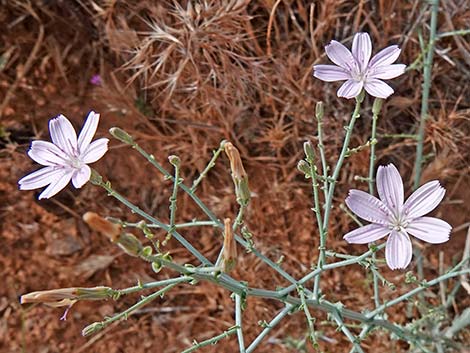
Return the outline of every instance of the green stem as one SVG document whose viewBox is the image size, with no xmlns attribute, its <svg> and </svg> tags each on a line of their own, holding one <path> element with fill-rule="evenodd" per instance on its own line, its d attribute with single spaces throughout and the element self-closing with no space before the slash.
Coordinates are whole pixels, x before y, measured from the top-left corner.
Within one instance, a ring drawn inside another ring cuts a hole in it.
<svg viewBox="0 0 470 353">
<path fill-rule="evenodd" d="M 330 214 L 331 212 L 335 186 L 349 147 L 349 143 L 351 138 L 353 129 L 356 119 L 360 116 L 359 112 L 360 112 L 361 103 L 363 99 L 363 91 L 356 99 L 356 105 L 347 128 L 341 152 L 332 175 L 332 180 L 328 191 L 328 195 L 324 207 L 325 211 L 322 225 L 324 226 L 320 230 L 320 252 L 317 267 L 317 269 L 322 270 L 325 262 L 325 256 L 327 232 Z M 314 286 L 313 296 L 316 300 L 319 298 L 320 280 L 320 275 L 315 279 Z"/>
<path fill-rule="evenodd" d="M 318 350 L 319 346 L 317 341 L 316 336 L 314 325 L 315 319 L 311 316 L 308 305 L 307 305 L 303 287 L 299 286 L 297 289 L 302 304 L 301 305 L 302 308 L 306 317 L 308 329 L 309 334 L 308 335 L 311 342 L 315 350 Z"/>
<path fill-rule="evenodd" d="M 199 349 L 206 346 L 213 345 L 219 342 L 221 339 L 226 338 L 233 334 L 237 332 L 238 327 L 236 326 L 230 328 L 226 331 L 221 334 L 220 334 L 209 339 L 205 340 L 201 342 L 195 343 L 192 347 L 188 348 L 181 352 L 182 353 L 190 353 Z"/>
<path fill-rule="evenodd" d="M 321 109 L 317 109 L 316 115 L 317 123 L 317 127 L 318 135 L 317 133 L 318 143 L 318 148 L 320 153 L 321 165 L 322 163 L 323 186 L 324 198 L 327 199 L 328 187 L 328 165 L 326 159 L 324 144 L 323 139 L 323 106 Z"/>
<path fill-rule="evenodd" d="M 196 249 L 182 236 L 175 230 L 170 229 L 170 227 L 151 216 L 129 201 L 123 196 L 114 190 L 112 188 L 110 182 L 103 182 L 102 178 L 95 171 L 93 176 L 91 180 L 93 184 L 103 187 L 108 193 L 108 195 L 113 197 L 125 205 L 133 212 L 141 216 L 151 222 L 159 226 L 159 227 L 172 234 L 173 237 L 178 241 L 200 261 L 205 265 L 212 265 L 212 263 L 206 258 Z"/>
<path fill-rule="evenodd" d="M 359 353 L 364 353 L 364 352 L 357 341 L 357 338 L 352 334 L 348 328 L 344 323 L 339 313 L 335 312 L 331 314 L 333 318 L 336 322 L 339 328 L 349 340 L 353 345 L 354 350 Z"/>
<path fill-rule="evenodd" d="M 230 327 L 227 331 L 223 332 L 219 335 L 213 337 L 201 342 L 194 343 L 194 345 L 193 346 L 188 348 L 181 352 L 182 353 L 191 353 L 200 348 L 215 344 L 221 340 L 221 339 L 226 338 L 233 334 L 237 332 L 238 327 L 236 326 L 232 326 L 234 327 Z"/>
<path fill-rule="evenodd" d="M 379 250 L 384 248 L 386 244 L 385 243 L 378 246 L 374 249 L 371 249 L 361 255 L 353 257 L 347 260 L 341 261 L 323 266 L 323 269 L 319 268 L 316 269 L 297 281 L 297 283 L 284 288 L 278 292 L 282 295 L 286 295 L 296 289 L 296 285 L 302 285 L 311 279 L 318 276 L 321 272 L 332 269 L 336 268 L 350 265 L 358 263 L 363 260 L 370 256 L 375 252 Z"/>
<path fill-rule="evenodd" d="M 245 353 L 245 347 L 243 334 L 242 319 L 242 304 L 241 306 L 242 299 L 240 295 L 239 294 L 235 294 L 235 323 L 237 327 L 237 335 L 239 346 L 240 353 Z"/>
<path fill-rule="evenodd" d="M 177 278 L 173 278 L 165 280 L 145 283 L 135 286 L 123 289 L 118 290 L 114 290 L 113 296 L 116 295 L 120 296 L 121 295 L 125 295 L 133 293 L 147 289 L 152 289 L 157 287 L 166 286 L 172 284 L 176 284 L 185 282 L 189 282 L 193 280 L 191 277 L 183 275 L 183 276 Z"/>
<path fill-rule="evenodd" d="M 285 308 L 276 315 L 253 341 L 246 350 L 246 353 L 252 353 L 259 344 L 271 331 L 275 326 L 280 323 L 285 316 L 289 314 L 294 306 L 294 305 L 287 304 Z"/>
<path fill-rule="evenodd" d="M 82 331 L 82 335 L 85 336 L 96 333 L 98 331 L 104 328 L 113 322 L 123 319 L 127 319 L 129 315 L 138 309 L 149 303 L 160 296 L 162 296 L 168 291 L 174 287 L 181 282 L 183 282 L 183 279 L 179 282 L 168 285 L 160 290 L 145 297 L 129 308 L 122 312 L 104 320 L 100 322 L 96 322 L 89 325 L 85 327 Z"/>
<path fill-rule="evenodd" d="M 206 226 L 217 226 L 217 223 L 216 223 L 212 221 L 191 221 L 193 222 L 179 223 L 174 225 L 174 228 L 178 229 L 181 228 L 193 227 Z M 139 222 L 131 223 L 133 222 L 124 222 L 122 221 L 118 223 L 122 225 L 125 227 L 132 227 L 137 228 L 141 227 L 141 223 Z M 160 225 L 156 224 L 147 224 L 146 226 L 149 228 L 156 228 L 160 229 L 162 228 Z M 168 224 L 167 227 L 171 227 Z"/>
<path fill-rule="evenodd" d="M 224 139 L 220 144 L 219 148 L 217 150 L 213 152 L 213 156 L 203 171 L 199 176 L 193 183 L 190 189 L 191 192 L 195 192 L 196 189 L 199 184 L 207 174 L 215 165 L 215 163 L 220 154 L 220 153 L 224 151 L 224 146 L 226 142 Z"/>
<path fill-rule="evenodd" d="M 367 317 L 372 318 L 380 314 L 388 308 L 401 302 L 417 294 L 422 292 L 428 288 L 428 287 L 433 286 L 445 280 L 458 276 L 465 274 L 470 272 L 470 270 L 466 270 L 456 271 L 452 271 L 447 273 L 432 280 L 427 282 L 419 287 L 416 288 L 388 302 L 386 302 L 377 308 L 366 315 Z"/>
<path fill-rule="evenodd" d="M 439 4 L 439 0 L 429 0 L 431 7 L 431 13 L 430 34 L 428 47 L 428 51 L 423 64 L 423 88 L 421 104 L 421 111 L 418 132 L 416 155 L 414 174 L 414 182 L 413 189 L 417 189 L 419 185 L 421 177 L 423 153 L 424 138 L 427 116 L 428 118 L 429 99 L 432 77 L 432 68 L 435 42 L 436 38 L 437 22 Z"/>
<path fill-rule="evenodd" d="M 173 164 L 175 169 L 174 180 L 173 189 L 172 194 L 169 200 L 170 202 L 170 219 L 169 228 L 170 230 L 174 229 L 175 225 L 175 218 L 177 206 L 177 197 L 178 187 L 181 182 L 181 181 L 179 177 L 179 159 L 178 162 Z"/>
</svg>

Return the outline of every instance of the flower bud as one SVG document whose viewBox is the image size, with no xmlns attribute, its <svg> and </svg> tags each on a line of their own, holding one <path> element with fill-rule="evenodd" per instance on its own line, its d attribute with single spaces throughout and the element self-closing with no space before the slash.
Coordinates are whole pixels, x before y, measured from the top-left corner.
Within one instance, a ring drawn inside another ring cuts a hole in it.
<svg viewBox="0 0 470 353">
<path fill-rule="evenodd" d="M 101 175 L 95 170 L 92 167 L 91 169 L 90 182 L 95 185 L 102 185 L 103 183 L 103 179 Z"/>
<path fill-rule="evenodd" d="M 318 101 L 320 102 L 317 102 L 315 110 L 315 115 L 318 120 L 321 120 L 323 118 L 324 114 L 324 105 L 322 101 Z"/>
<path fill-rule="evenodd" d="M 100 216 L 96 213 L 92 212 L 86 212 L 82 217 L 85 222 L 92 229 L 100 233 L 105 236 L 113 242 L 116 242 L 121 232 L 121 225 L 113 223 Z"/>
<path fill-rule="evenodd" d="M 111 297 L 114 291 L 110 287 L 99 286 L 98 287 L 86 288 L 75 287 L 69 288 L 62 288 L 50 290 L 32 292 L 21 296 L 20 301 L 21 304 L 34 303 L 42 303 L 53 307 L 70 306 L 79 300 L 99 300 Z"/>
<path fill-rule="evenodd" d="M 224 221 L 224 240 L 222 257 L 223 263 L 223 272 L 227 273 L 231 271 L 236 265 L 237 257 L 237 245 L 234 236 L 231 224 L 231 220 L 227 217 Z"/>
<path fill-rule="evenodd" d="M 308 164 L 305 160 L 300 160 L 297 165 L 297 169 L 302 173 L 304 174 L 306 178 L 307 178 L 311 177 L 310 172 L 310 168 Z"/>
<path fill-rule="evenodd" d="M 178 156 L 174 155 L 170 155 L 168 158 L 168 159 L 170 163 L 171 164 L 175 167 L 178 167 L 180 164 L 180 158 Z"/>
<path fill-rule="evenodd" d="M 239 151 L 229 142 L 224 143 L 224 150 L 230 161 L 231 172 L 232 178 L 234 183 L 236 196 L 239 203 L 245 205 L 249 203 L 251 193 L 250 192 L 248 182 L 248 177 L 243 166 L 240 156 Z"/>
<path fill-rule="evenodd" d="M 377 116 L 380 112 L 384 99 L 379 98 L 375 98 L 373 104 L 372 111 L 373 115 Z"/>
<path fill-rule="evenodd" d="M 309 162 L 313 162 L 315 159 L 315 152 L 312 144 L 310 141 L 306 141 L 303 146 L 306 157 Z"/>
<path fill-rule="evenodd" d="M 127 144 L 134 144 L 134 141 L 132 137 L 125 131 L 120 128 L 116 127 L 112 127 L 109 131 L 111 135 L 120 141 Z"/>
<path fill-rule="evenodd" d="M 104 327 L 104 324 L 100 322 L 95 322 L 85 327 L 82 331 L 82 336 L 86 337 L 99 331 Z"/>
<path fill-rule="evenodd" d="M 137 257 L 141 255 L 142 254 L 143 246 L 141 242 L 137 237 L 130 233 L 121 233 L 118 238 L 116 242 L 121 249 L 129 255 L 132 256 Z"/>
</svg>

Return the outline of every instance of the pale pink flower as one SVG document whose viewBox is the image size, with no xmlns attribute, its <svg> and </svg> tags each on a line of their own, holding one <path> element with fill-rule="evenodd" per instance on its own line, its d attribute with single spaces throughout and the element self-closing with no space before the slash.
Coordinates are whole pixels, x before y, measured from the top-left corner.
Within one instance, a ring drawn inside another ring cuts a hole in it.
<svg viewBox="0 0 470 353">
<path fill-rule="evenodd" d="M 432 217 L 422 217 L 437 207 L 444 197 L 445 190 L 437 180 L 428 182 L 419 188 L 404 202 L 404 189 L 402 180 L 398 171 L 393 164 L 378 167 L 376 180 L 379 199 L 361 190 L 350 190 L 349 195 L 345 201 L 348 207 L 358 216 L 372 223 L 347 233 L 344 238 L 348 243 L 359 244 L 364 244 L 376 241 L 388 235 L 385 252 L 387 265 L 393 270 L 406 268 L 410 263 L 412 256 L 412 245 L 409 234 L 423 241 L 434 244 L 442 243 L 448 240 L 452 227 L 446 222 L 440 219 Z"/>
<path fill-rule="evenodd" d="M 91 169 L 87 164 L 93 163 L 100 159 L 107 151 L 108 138 L 102 138 L 91 142 L 95 134 L 99 121 L 100 115 L 91 110 L 78 137 L 71 123 L 65 116 L 61 115 L 49 121 L 49 129 L 52 142 L 42 141 L 33 141 L 27 155 L 35 161 L 45 167 L 38 170 L 20 179 L 18 183 L 21 190 L 30 190 L 48 186 L 39 196 L 39 199 L 49 198 L 55 195 L 67 185 L 71 179 L 75 188 L 80 188 L 90 179 Z"/>
<path fill-rule="evenodd" d="M 346 80 L 337 92 L 338 97 L 353 98 L 359 95 L 363 88 L 372 96 L 380 98 L 388 98 L 394 91 L 389 85 L 382 81 L 382 79 L 391 79 L 401 75 L 405 72 L 406 65 L 402 64 L 391 64 L 397 60 L 401 50 L 398 46 L 394 45 L 387 47 L 379 52 L 371 58 L 372 50 L 371 39 L 367 33 L 357 33 L 354 37 L 351 51 L 339 42 L 332 40 L 330 44 L 325 47 L 326 54 L 335 65 L 315 65 L 313 75 L 318 78 L 326 82 L 341 81 Z"/>
</svg>

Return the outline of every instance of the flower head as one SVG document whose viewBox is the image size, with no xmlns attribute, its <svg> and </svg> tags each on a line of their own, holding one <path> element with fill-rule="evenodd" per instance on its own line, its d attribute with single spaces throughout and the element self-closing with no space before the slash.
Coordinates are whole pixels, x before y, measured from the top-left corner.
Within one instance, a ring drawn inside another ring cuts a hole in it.
<svg viewBox="0 0 470 353">
<path fill-rule="evenodd" d="M 402 180 L 398 171 L 392 163 L 387 166 L 379 166 L 377 174 L 377 187 L 379 198 L 359 190 L 350 190 L 349 195 L 345 201 L 347 205 L 355 214 L 372 223 L 347 233 L 344 238 L 348 243 L 363 244 L 372 242 L 389 235 L 386 245 L 386 262 L 392 270 L 406 268 L 411 261 L 412 253 L 412 245 L 409 234 L 423 241 L 434 244 L 442 243 L 448 240 L 452 227 L 446 222 L 440 219 L 432 217 L 423 217 L 437 207 L 444 197 L 445 190 L 437 180 L 429 182 L 418 188 L 404 203 L 404 189 Z"/>
<path fill-rule="evenodd" d="M 33 141 L 27 154 L 35 161 L 45 167 L 38 170 L 20 179 L 18 183 L 21 190 L 30 190 L 48 186 L 39 196 L 39 199 L 48 198 L 52 197 L 65 187 L 71 179 L 75 188 L 80 188 L 90 179 L 91 169 L 87 164 L 93 163 L 100 159 L 107 151 L 108 138 L 102 138 L 91 142 L 96 131 L 99 121 L 99 115 L 91 110 L 78 137 L 71 123 L 65 116 L 61 115 L 49 121 L 49 129 L 52 142 L 42 141 Z"/>
<path fill-rule="evenodd" d="M 406 65 L 402 64 L 391 64 L 397 60 L 401 50 L 398 46 L 394 45 L 388 47 L 382 50 L 371 58 L 372 50 L 371 39 L 367 33 L 357 33 L 354 37 L 351 51 L 342 44 L 334 40 L 325 47 L 326 54 L 335 65 L 315 65 L 313 75 L 318 78 L 326 82 L 341 81 L 346 80 L 337 92 L 338 97 L 353 98 L 359 95 L 363 88 L 372 96 L 380 98 L 386 98 L 395 92 L 389 85 L 382 81 L 382 79 L 391 79 L 401 75 L 405 72 Z"/>
</svg>

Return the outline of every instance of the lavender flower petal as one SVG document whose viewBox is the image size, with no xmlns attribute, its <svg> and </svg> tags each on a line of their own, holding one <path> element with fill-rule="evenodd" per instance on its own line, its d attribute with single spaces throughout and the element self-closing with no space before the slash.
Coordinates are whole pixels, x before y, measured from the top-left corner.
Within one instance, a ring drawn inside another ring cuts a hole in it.
<svg viewBox="0 0 470 353">
<path fill-rule="evenodd" d="M 379 166 L 376 179 L 378 193 L 380 198 L 388 207 L 394 214 L 398 216 L 401 209 L 403 205 L 404 199 L 404 189 L 402 180 L 400 175 L 397 169 L 393 164 L 390 164 L 386 166 Z"/>
<path fill-rule="evenodd" d="M 363 87 L 363 83 L 362 81 L 358 81 L 351 79 L 350 79 L 343 83 L 342 86 L 338 89 L 337 93 L 338 97 L 343 97 L 349 99 L 357 97 L 360 93 Z"/>
<path fill-rule="evenodd" d="M 76 189 L 80 188 L 86 183 L 89 181 L 91 174 L 91 169 L 89 166 L 85 165 L 83 167 L 77 170 L 73 173 L 72 179 L 72 183 Z"/>
<path fill-rule="evenodd" d="M 325 49 L 327 55 L 330 59 L 333 62 L 337 65 L 349 71 L 358 69 L 358 65 L 355 59 L 351 53 L 344 45 L 339 42 L 332 40 L 329 45 L 326 46 Z"/>
<path fill-rule="evenodd" d="M 370 37 L 368 33 L 357 33 L 354 37 L 352 45 L 352 54 L 356 60 L 362 72 L 366 70 L 372 53 L 372 45 Z"/>
<path fill-rule="evenodd" d="M 20 190 L 31 190 L 43 187 L 58 179 L 62 173 L 62 170 L 56 167 L 48 166 L 49 167 L 42 168 L 34 172 L 29 174 L 22 178 L 18 182 Z"/>
<path fill-rule="evenodd" d="M 357 215 L 362 218 L 373 223 L 381 224 L 387 226 L 390 222 L 391 212 L 385 204 L 381 201 L 375 197 L 365 192 L 358 190 L 353 189 L 349 191 L 349 195 L 345 201 L 346 205 Z"/>
<path fill-rule="evenodd" d="M 333 65 L 314 65 L 314 71 L 313 75 L 317 78 L 327 82 L 347 80 L 351 78 L 350 73 L 346 70 L 340 67 Z"/>
<path fill-rule="evenodd" d="M 96 132 L 99 121 L 100 115 L 92 111 L 88 115 L 88 116 L 83 126 L 78 138 L 78 151 L 81 153 L 85 151 L 88 147 L 94 136 Z"/>
<path fill-rule="evenodd" d="M 57 146 L 49 142 L 45 141 L 37 140 L 32 142 L 31 147 L 28 152 L 28 156 L 36 162 L 42 165 L 47 166 L 62 165 L 65 161 L 63 157 L 62 158 L 63 153 Z"/>
<path fill-rule="evenodd" d="M 388 65 L 376 67 L 369 70 L 369 78 L 384 79 L 392 79 L 397 77 L 401 75 L 405 72 L 406 66 L 407 65 L 401 64 L 394 64 L 392 65 Z"/>
<path fill-rule="evenodd" d="M 55 179 L 51 181 L 50 185 L 40 194 L 38 198 L 39 200 L 43 199 L 47 199 L 55 195 L 65 187 L 69 182 L 71 178 L 73 173 L 73 169 L 69 168 L 71 169 L 61 169 L 61 173 L 59 175 L 55 176 Z"/>
<path fill-rule="evenodd" d="M 105 138 L 101 138 L 92 142 L 88 147 L 86 151 L 81 155 L 82 161 L 87 164 L 93 163 L 100 159 L 107 151 L 108 149 L 108 145 L 109 139 Z"/>
<path fill-rule="evenodd" d="M 352 231 L 344 235 L 343 239 L 352 244 L 364 244 L 372 242 L 380 239 L 389 234 L 391 230 L 388 228 L 381 225 L 375 224 L 368 224 L 370 225 L 363 226 Z"/>
<path fill-rule="evenodd" d="M 369 63 L 369 68 L 375 68 L 380 66 L 389 65 L 395 62 L 398 58 L 401 52 L 401 50 L 397 45 L 393 45 L 388 47 L 387 47 L 380 51 L 375 55 L 372 58 Z"/>
<path fill-rule="evenodd" d="M 372 96 L 385 99 L 395 92 L 394 91 L 389 85 L 382 81 L 377 79 L 370 79 L 365 82 L 364 89 Z"/>
<path fill-rule="evenodd" d="M 432 217 L 421 217 L 414 220 L 406 227 L 406 231 L 417 238 L 426 242 L 433 244 L 437 244 L 445 242 L 449 240 L 450 232 L 452 228 L 448 223 L 440 219 Z"/>
<path fill-rule="evenodd" d="M 398 269 L 402 269 L 406 268 L 409 264 L 411 260 L 412 256 L 412 244 L 410 239 L 407 233 L 402 231 L 397 231 L 393 230 L 387 240 L 385 254 L 386 252 L 386 261 L 389 268 L 393 270 Z"/>
<path fill-rule="evenodd" d="M 77 138 L 76 133 L 72 125 L 68 119 L 64 115 L 59 115 L 57 118 L 51 119 L 49 123 L 49 127 L 51 138 L 54 144 L 67 154 L 72 155 L 76 152 L 77 148 Z"/>
<path fill-rule="evenodd" d="M 425 184 L 416 190 L 406 201 L 404 205 L 403 211 L 408 219 L 412 219 L 420 217 L 430 212 L 437 207 L 442 200 L 445 194 L 445 190 L 440 184 L 438 180 L 432 181 Z"/>
</svg>

